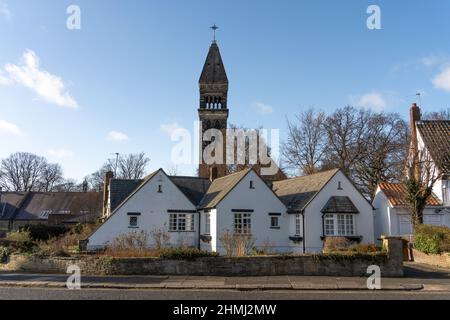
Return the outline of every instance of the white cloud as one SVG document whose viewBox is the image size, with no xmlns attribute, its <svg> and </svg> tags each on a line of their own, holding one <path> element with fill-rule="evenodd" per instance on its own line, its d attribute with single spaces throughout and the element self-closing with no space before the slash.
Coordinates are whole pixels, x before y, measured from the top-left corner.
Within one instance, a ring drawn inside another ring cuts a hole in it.
<svg viewBox="0 0 450 320">
<path fill-rule="evenodd" d="M 21 63 L 17 65 L 9 63 L 5 65 L 5 70 L 9 78 L 0 77 L 0 84 L 8 84 L 11 82 L 21 85 L 30 89 L 36 93 L 40 97 L 46 101 L 62 107 L 77 108 L 78 104 L 68 91 L 65 84 L 61 78 L 48 72 L 47 70 L 40 69 L 40 62 L 39 58 L 33 50 L 28 50 L 24 52 Z"/>
<path fill-rule="evenodd" d="M 169 123 L 163 124 L 160 126 L 160 130 L 166 134 L 170 137 L 172 136 L 173 132 L 174 132 L 179 129 L 181 129 L 181 126 L 176 122 L 171 122 Z"/>
<path fill-rule="evenodd" d="M 357 100 L 356 104 L 361 107 L 372 109 L 378 111 L 382 110 L 386 107 L 386 103 L 382 95 L 382 94 L 375 92 L 371 93 L 368 93 L 363 95 Z"/>
<path fill-rule="evenodd" d="M 50 157 L 60 159 L 65 158 L 69 158 L 74 156 L 74 154 L 72 151 L 65 149 L 51 149 L 47 151 L 47 152 Z"/>
<path fill-rule="evenodd" d="M 420 60 L 422 64 L 426 67 L 433 67 L 435 66 L 448 64 L 450 60 L 450 57 L 443 54 L 431 54 L 431 55 L 424 57 Z"/>
<path fill-rule="evenodd" d="M 4 17 L 7 21 L 10 21 L 12 18 L 12 14 L 7 4 L 5 3 L 0 3 L 0 16 Z"/>
<path fill-rule="evenodd" d="M 0 72 L 0 85 L 5 85 L 3 86 L 10 85 L 14 82 L 10 79 L 11 78 L 6 77 L 2 71 L 1 69 Z"/>
<path fill-rule="evenodd" d="M 129 140 L 129 137 L 124 133 L 117 131 L 111 131 L 110 133 L 109 131 L 108 137 L 107 135 L 108 140 L 117 142 L 121 142 Z"/>
<path fill-rule="evenodd" d="M 12 123 L 8 122 L 4 120 L 0 120 L 0 135 L 2 134 L 11 135 L 22 136 L 23 134 L 22 130 L 16 125 Z"/>
<path fill-rule="evenodd" d="M 443 69 L 441 73 L 436 76 L 432 81 L 435 88 L 450 92 L 450 67 L 446 67 L 448 68 Z"/>
<path fill-rule="evenodd" d="M 272 106 L 259 102 L 258 102 L 254 104 L 254 107 L 259 113 L 264 114 L 269 114 L 273 113 L 273 109 Z"/>
</svg>

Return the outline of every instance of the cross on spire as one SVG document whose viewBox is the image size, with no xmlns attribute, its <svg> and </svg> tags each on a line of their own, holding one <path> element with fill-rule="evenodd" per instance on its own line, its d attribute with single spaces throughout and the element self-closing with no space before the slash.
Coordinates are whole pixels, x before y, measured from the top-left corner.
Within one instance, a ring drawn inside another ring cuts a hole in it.
<svg viewBox="0 0 450 320">
<path fill-rule="evenodd" d="M 219 28 L 215 23 L 214 25 L 209 28 L 213 30 L 213 42 L 216 42 L 216 32 Z"/>
</svg>

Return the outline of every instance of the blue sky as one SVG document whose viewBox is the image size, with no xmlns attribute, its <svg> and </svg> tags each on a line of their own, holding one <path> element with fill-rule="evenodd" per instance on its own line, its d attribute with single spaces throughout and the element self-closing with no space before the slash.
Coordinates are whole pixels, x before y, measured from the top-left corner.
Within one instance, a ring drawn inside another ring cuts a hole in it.
<svg viewBox="0 0 450 320">
<path fill-rule="evenodd" d="M 89 0 L 13 0 L 0 0 L 0 159 L 18 150 L 36 153 L 62 164 L 66 176 L 79 179 L 94 171 L 114 153 L 146 152 L 151 159 L 150 169 L 171 167 L 170 155 L 173 145 L 167 132 L 178 126 L 193 130 L 193 123 L 197 118 L 198 96 L 198 80 L 212 36 L 209 26 L 216 22 L 220 27 L 217 36 L 230 82 L 229 101 L 230 123 L 252 127 L 279 128 L 283 139 L 286 133 L 286 118 L 310 106 L 330 112 L 345 105 L 366 106 L 377 110 L 396 111 L 406 116 L 411 103 L 416 101 L 415 93 L 421 92 L 424 111 L 447 109 L 450 96 L 450 18 L 450 2 L 445 0 L 423 1 L 366 1 L 362 0 L 332 1 L 264 1 L 137 0 L 131 1 Z M 371 3 L 381 7 L 382 30 L 370 30 L 366 28 L 367 8 Z M 81 30 L 66 29 L 67 7 L 76 3 L 81 9 Z M 179 173 L 193 175 L 194 166 L 179 167 Z"/>
</svg>

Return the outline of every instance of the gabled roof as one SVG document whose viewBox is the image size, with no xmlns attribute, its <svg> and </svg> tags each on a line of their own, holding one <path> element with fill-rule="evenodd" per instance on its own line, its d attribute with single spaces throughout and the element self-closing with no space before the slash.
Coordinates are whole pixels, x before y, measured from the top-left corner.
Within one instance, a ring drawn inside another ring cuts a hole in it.
<svg viewBox="0 0 450 320">
<path fill-rule="evenodd" d="M 325 214 L 330 213 L 340 213 L 355 214 L 359 213 L 359 211 L 348 196 L 332 196 L 328 201 L 321 211 L 321 212 Z"/>
<path fill-rule="evenodd" d="M 275 182 L 273 184 L 273 190 L 275 193 L 286 206 L 290 210 L 295 210 L 302 211 L 307 205 L 337 173 L 340 169 L 331 170 L 314 174 Z"/>
<path fill-rule="evenodd" d="M 133 180 L 121 179 L 112 179 L 110 182 L 110 208 L 111 212 L 113 211 L 140 185 L 141 185 L 144 180 L 142 179 Z"/>
<path fill-rule="evenodd" d="M 209 179 L 202 178 L 198 177 L 191 177 L 173 176 L 168 177 L 192 203 L 196 206 L 198 206 L 208 189 L 211 183 Z"/>
<path fill-rule="evenodd" d="M 2 192 L 0 196 L 0 220 L 8 220 L 13 218 L 16 211 L 19 209 L 27 194 L 26 192 Z"/>
<path fill-rule="evenodd" d="M 404 183 L 380 183 L 379 186 L 380 190 L 384 193 L 390 203 L 394 207 L 404 207 L 409 206 L 405 198 L 407 193 L 407 189 Z M 427 206 L 440 206 L 441 202 L 434 193 L 427 201 Z"/>
<path fill-rule="evenodd" d="M 102 206 L 102 194 L 99 192 L 15 192 L 2 194 L 0 207 L 0 219 L 29 220 L 47 220 L 49 214 L 58 214 L 62 213 L 70 215 L 84 215 L 86 211 L 100 214 Z M 3 208 L 6 208 L 3 218 L 1 215 Z"/>
<path fill-rule="evenodd" d="M 216 42 L 213 42 L 210 47 L 203 69 L 199 81 L 200 84 L 228 84 L 228 80 L 223 62 L 221 56 L 219 48 Z"/>
<path fill-rule="evenodd" d="M 250 171 L 253 171 L 253 169 L 245 169 L 235 173 L 219 178 L 213 181 L 207 191 L 200 203 L 199 208 L 202 209 L 210 209 L 216 207 Z"/>
<path fill-rule="evenodd" d="M 450 120 L 431 120 L 427 121 L 423 121 L 417 122 L 417 128 L 421 135 L 426 146 L 438 168 L 445 174 L 450 174 Z"/>
</svg>

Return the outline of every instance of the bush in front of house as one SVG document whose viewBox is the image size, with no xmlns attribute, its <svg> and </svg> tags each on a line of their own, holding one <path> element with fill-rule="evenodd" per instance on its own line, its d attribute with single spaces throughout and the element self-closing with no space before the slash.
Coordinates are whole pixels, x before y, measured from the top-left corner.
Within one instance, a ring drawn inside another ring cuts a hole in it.
<svg viewBox="0 0 450 320">
<path fill-rule="evenodd" d="M 7 260 L 10 253 L 10 251 L 8 247 L 6 247 L 0 246 L 0 263 L 5 263 Z"/>
<path fill-rule="evenodd" d="M 450 252 L 450 228 L 442 226 L 420 225 L 415 228 L 414 236 L 415 240 L 415 247 L 417 250 L 427 254 L 440 254 L 443 252 Z"/>
<path fill-rule="evenodd" d="M 200 250 L 196 248 L 182 247 L 177 248 L 168 248 L 164 249 L 159 253 L 159 257 L 161 258 L 175 260 L 194 260 L 198 258 L 209 257 L 215 257 L 220 256 L 215 252 L 211 252 Z"/>
<path fill-rule="evenodd" d="M 19 230 L 21 231 L 25 231 L 29 232 L 29 235 L 32 241 L 47 241 L 53 238 L 58 237 L 68 232 L 70 229 L 64 226 L 51 226 L 40 224 L 38 225 L 26 225 Z"/>
</svg>

